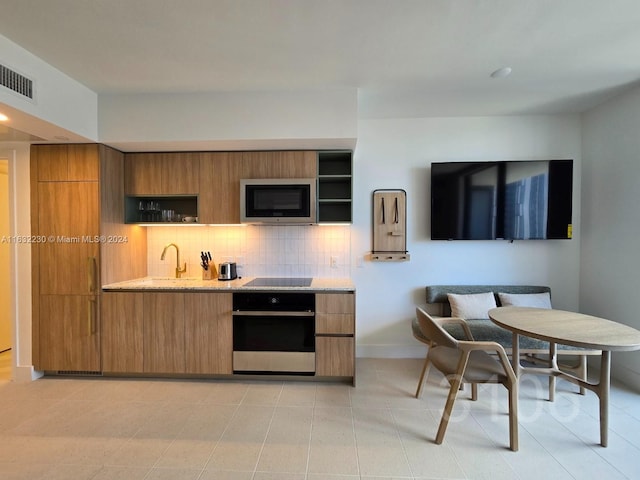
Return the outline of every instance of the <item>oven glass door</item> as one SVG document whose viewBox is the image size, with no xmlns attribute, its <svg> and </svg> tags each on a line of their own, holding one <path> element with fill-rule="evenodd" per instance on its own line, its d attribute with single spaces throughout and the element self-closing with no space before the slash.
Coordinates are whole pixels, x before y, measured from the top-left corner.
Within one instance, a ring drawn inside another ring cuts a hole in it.
<svg viewBox="0 0 640 480">
<path fill-rule="evenodd" d="M 269 351 L 292 352 L 315 352 L 315 317 L 285 316 L 255 316 L 249 315 L 234 317 L 233 322 L 233 351 Z"/>
</svg>

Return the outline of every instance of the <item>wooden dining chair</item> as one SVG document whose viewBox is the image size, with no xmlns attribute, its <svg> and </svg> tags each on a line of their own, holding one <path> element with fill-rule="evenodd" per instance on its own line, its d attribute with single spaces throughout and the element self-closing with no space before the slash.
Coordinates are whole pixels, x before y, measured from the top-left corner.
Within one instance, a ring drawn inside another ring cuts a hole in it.
<svg viewBox="0 0 640 480">
<path fill-rule="evenodd" d="M 510 450 L 518 451 L 518 381 L 503 347 L 495 342 L 473 340 L 464 320 L 457 318 L 440 318 L 436 320 L 421 308 L 416 308 L 416 313 L 420 328 L 430 343 L 424 369 L 426 379 L 431 365 L 444 374 L 450 384 L 450 389 L 435 440 L 436 445 L 442 443 L 460 386 L 463 382 L 472 384 L 472 400 L 477 400 L 477 383 L 499 383 L 507 388 L 509 396 L 509 426 Z M 456 340 L 440 325 L 454 322 L 462 325 L 470 340 Z"/>
</svg>

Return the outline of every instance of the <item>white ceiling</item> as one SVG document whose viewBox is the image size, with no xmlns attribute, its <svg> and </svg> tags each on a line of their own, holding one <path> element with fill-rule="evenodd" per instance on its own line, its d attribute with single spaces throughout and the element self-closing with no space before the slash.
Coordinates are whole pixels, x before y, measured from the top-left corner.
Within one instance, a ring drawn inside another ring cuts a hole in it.
<svg viewBox="0 0 640 480">
<path fill-rule="evenodd" d="M 581 112 L 634 85 L 640 80 L 640 0 L 101 0 L 0 0 L 0 33 L 98 93 L 307 90 L 340 87 L 358 87 L 360 117 L 468 116 Z M 489 73 L 506 65 L 514 69 L 511 77 L 492 80 Z"/>
</svg>

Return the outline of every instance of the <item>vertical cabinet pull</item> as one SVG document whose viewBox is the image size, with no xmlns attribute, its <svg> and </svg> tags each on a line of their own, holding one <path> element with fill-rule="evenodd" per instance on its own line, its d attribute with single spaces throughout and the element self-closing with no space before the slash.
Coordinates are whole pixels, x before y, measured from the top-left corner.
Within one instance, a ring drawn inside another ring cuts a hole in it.
<svg viewBox="0 0 640 480">
<path fill-rule="evenodd" d="M 88 287 L 89 293 L 95 293 L 96 283 L 96 261 L 95 257 L 87 257 Z"/>
<path fill-rule="evenodd" d="M 94 335 L 96 327 L 95 322 L 96 300 L 95 296 L 88 299 L 88 313 L 87 317 L 88 327 L 88 331 L 89 335 Z"/>
<path fill-rule="evenodd" d="M 87 263 L 88 287 L 89 293 L 93 295 L 88 300 L 88 312 L 87 316 L 88 330 L 89 335 L 94 335 L 96 328 L 96 296 L 95 296 L 97 284 L 97 280 L 96 276 L 97 272 L 97 265 L 95 257 L 87 257 Z"/>
</svg>

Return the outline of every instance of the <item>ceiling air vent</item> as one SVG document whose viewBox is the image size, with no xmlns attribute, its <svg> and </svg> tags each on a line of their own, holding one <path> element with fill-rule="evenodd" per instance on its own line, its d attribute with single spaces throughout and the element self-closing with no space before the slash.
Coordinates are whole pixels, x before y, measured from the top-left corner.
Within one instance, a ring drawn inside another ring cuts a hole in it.
<svg viewBox="0 0 640 480">
<path fill-rule="evenodd" d="M 14 92 L 33 100 L 33 81 L 25 76 L 18 73 L 1 64 L 0 65 L 0 84 Z"/>
</svg>

